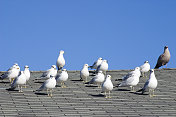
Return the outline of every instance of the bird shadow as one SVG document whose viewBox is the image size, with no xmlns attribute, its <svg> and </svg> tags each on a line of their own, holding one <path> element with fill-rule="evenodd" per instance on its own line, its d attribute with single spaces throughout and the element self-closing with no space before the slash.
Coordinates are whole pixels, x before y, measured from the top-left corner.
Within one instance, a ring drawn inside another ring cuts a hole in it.
<svg viewBox="0 0 176 117">
<path fill-rule="evenodd" d="M 99 86 L 89 85 L 84 86 L 87 87 L 97 87 Z"/>
<path fill-rule="evenodd" d="M 122 81 L 122 79 L 115 79 L 115 81 Z"/>
<path fill-rule="evenodd" d="M 16 89 L 7 88 L 9 89 L 5 89 L 8 91 L 20 91 Z"/>
<path fill-rule="evenodd" d="M 9 84 L 11 82 L 5 81 L 4 81 L 0 82 L 0 83 L 5 84 Z"/>
<path fill-rule="evenodd" d="M 55 87 L 62 87 L 60 85 L 56 85 Z"/>
<path fill-rule="evenodd" d="M 128 92 L 130 93 L 138 95 L 147 95 L 149 94 L 144 94 L 137 92 Z"/>
<path fill-rule="evenodd" d="M 117 91 L 131 91 L 128 89 L 116 89 L 118 90 L 114 90 Z"/>
<path fill-rule="evenodd" d="M 106 97 L 102 94 L 95 94 L 97 95 L 93 94 L 88 94 L 94 97 Z"/>
<path fill-rule="evenodd" d="M 35 92 L 36 95 L 49 95 L 45 93 Z"/>
<path fill-rule="evenodd" d="M 70 80 L 73 81 L 77 81 L 75 82 L 80 81 L 84 81 L 82 80 Z"/>
<path fill-rule="evenodd" d="M 45 82 L 42 81 L 37 81 L 33 83 L 40 83 L 40 84 Z"/>
</svg>

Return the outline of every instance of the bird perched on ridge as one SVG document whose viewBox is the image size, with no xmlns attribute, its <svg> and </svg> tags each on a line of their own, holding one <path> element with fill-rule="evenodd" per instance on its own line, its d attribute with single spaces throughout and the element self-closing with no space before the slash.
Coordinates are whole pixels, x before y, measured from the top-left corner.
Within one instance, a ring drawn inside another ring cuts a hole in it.
<svg viewBox="0 0 176 117">
<path fill-rule="evenodd" d="M 98 73 L 98 71 L 103 71 L 104 74 L 106 74 L 106 72 L 108 69 L 108 65 L 107 60 L 102 60 L 101 64 L 97 67 L 96 73 Z"/>
<path fill-rule="evenodd" d="M 120 85 L 118 86 L 120 87 L 127 86 L 131 87 L 131 91 L 134 91 L 134 86 L 136 86 L 138 84 L 140 75 L 140 68 L 138 67 L 136 67 L 135 70 L 129 73 L 124 77 L 123 76 L 122 81 Z"/>
<path fill-rule="evenodd" d="M 22 90 L 22 86 L 26 84 L 26 74 L 25 76 L 24 71 L 21 71 L 18 77 L 17 76 L 11 85 L 11 88 L 9 89 L 14 90 L 18 85 L 19 91 L 20 92 L 24 92 Z"/>
<path fill-rule="evenodd" d="M 26 77 L 25 89 L 26 88 L 26 84 L 29 80 L 30 79 L 30 75 L 29 66 L 26 65 L 24 71 L 24 73 Z"/>
<path fill-rule="evenodd" d="M 112 92 L 113 86 L 111 79 L 111 75 L 107 75 L 104 82 L 102 84 L 102 90 L 105 94 L 105 98 L 111 98 L 110 93 L 111 90 Z M 109 94 L 109 96 L 107 96 L 107 91 Z"/>
<path fill-rule="evenodd" d="M 15 78 L 19 75 L 20 71 L 20 67 L 16 64 L 14 64 L 10 69 L 9 67 L 8 71 L 1 75 L 0 78 L 3 79 L 9 78 L 10 83 L 12 83 Z"/>
<path fill-rule="evenodd" d="M 171 56 L 167 45 L 166 47 L 165 45 L 163 54 L 160 55 L 157 61 L 157 63 L 154 69 L 157 69 L 162 66 L 166 65 L 167 68 L 167 63 L 168 63 L 170 59 L 170 55 Z"/>
<path fill-rule="evenodd" d="M 65 51 L 61 50 L 58 58 L 56 64 L 58 68 L 58 70 L 60 70 L 64 67 L 65 63 L 65 60 L 63 56 L 64 52 Z"/>
<path fill-rule="evenodd" d="M 91 79 L 92 80 L 86 83 L 87 84 L 97 84 L 99 89 L 100 87 L 101 89 L 101 83 L 104 82 L 105 77 L 102 71 L 100 71 L 95 75 L 97 76 L 95 76 Z"/>
<path fill-rule="evenodd" d="M 92 66 L 88 66 L 92 69 L 97 69 L 97 67 L 101 64 L 102 60 L 101 56 L 99 59 L 98 57 L 98 60 L 94 62 Z"/>
<path fill-rule="evenodd" d="M 66 88 L 66 86 L 64 84 L 65 80 L 66 82 L 68 78 L 68 74 L 66 69 L 63 69 L 61 73 L 60 74 L 56 76 L 56 81 L 57 81 L 61 82 L 61 86 L 62 88 Z"/>
<path fill-rule="evenodd" d="M 82 79 L 79 79 L 84 81 L 82 82 L 87 82 L 87 78 L 89 75 L 88 64 L 84 64 L 84 65 L 81 71 L 80 72 L 80 78 Z"/>
<path fill-rule="evenodd" d="M 149 71 L 150 69 L 150 65 L 148 61 L 145 61 L 143 65 L 140 66 L 140 70 L 142 74 L 143 77 L 145 77 L 145 73 Z"/>
<path fill-rule="evenodd" d="M 51 68 L 44 72 L 41 77 L 45 77 L 50 78 L 51 75 L 55 77 L 57 74 L 57 70 L 55 65 L 52 65 Z"/>
<path fill-rule="evenodd" d="M 56 84 L 56 80 L 54 76 L 51 75 L 49 79 L 46 80 L 38 90 L 35 91 L 38 91 L 47 90 L 47 91 L 48 96 L 52 96 L 50 97 L 54 96 L 52 94 L 53 88 L 55 88 Z"/>
<path fill-rule="evenodd" d="M 150 74 L 149 81 L 148 79 L 144 85 L 144 87 L 138 91 L 137 92 L 143 91 L 142 92 L 143 95 L 144 93 L 148 87 L 149 90 L 149 94 L 151 98 L 152 97 L 154 96 L 154 90 L 157 86 L 158 82 L 157 84 L 157 80 L 155 76 L 154 71 L 153 69 L 150 70 Z"/>
</svg>

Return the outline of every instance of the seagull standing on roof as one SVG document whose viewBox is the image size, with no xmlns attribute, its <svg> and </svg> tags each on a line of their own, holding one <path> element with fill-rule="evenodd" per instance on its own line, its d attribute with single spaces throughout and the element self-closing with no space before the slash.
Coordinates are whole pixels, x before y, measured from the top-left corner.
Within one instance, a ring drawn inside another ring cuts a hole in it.
<svg viewBox="0 0 176 117">
<path fill-rule="evenodd" d="M 124 77 L 123 76 L 122 81 L 120 85 L 118 86 L 121 87 L 126 86 L 130 86 L 131 87 L 131 91 L 134 91 L 134 86 L 136 86 L 138 84 L 140 75 L 140 68 L 138 67 L 136 67 L 134 71 L 131 72 Z"/>
<path fill-rule="evenodd" d="M 102 71 L 100 71 L 96 74 L 97 75 L 93 77 L 92 80 L 85 84 L 97 84 L 99 89 L 100 87 L 101 89 L 101 83 L 104 81 L 105 77 Z"/>
<path fill-rule="evenodd" d="M 45 72 L 43 73 L 41 77 L 45 77 L 50 78 L 51 75 L 55 77 L 57 74 L 57 70 L 55 65 L 52 65 L 50 69 L 49 69 Z"/>
<path fill-rule="evenodd" d="M 11 88 L 9 88 L 14 90 L 18 85 L 19 91 L 20 92 L 24 92 L 22 90 L 22 86 L 26 84 L 26 77 L 24 73 L 24 71 L 21 71 L 19 76 L 15 78 L 15 79 L 11 85 Z"/>
<path fill-rule="evenodd" d="M 100 58 L 97 58 L 99 59 L 95 62 L 94 63 L 92 66 L 88 66 L 92 69 L 97 69 L 97 67 L 101 64 L 102 60 L 101 56 Z"/>
<path fill-rule="evenodd" d="M 64 67 L 65 63 L 65 60 L 63 56 L 64 52 L 65 51 L 61 50 L 58 58 L 56 64 L 58 68 L 58 70 L 60 70 Z"/>
<path fill-rule="evenodd" d="M 148 61 L 145 61 L 143 65 L 140 66 L 140 70 L 142 74 L 143 77 L 145 77 L 145 73 L 149 71 L 150 69 L 150 65 Z"/>
<path fill-rule="evenodd" d="M 82 82 L 87 82 L 87 77 L 89 76 L 88 65 L 89 64 L 84 64 L 84 65 L 81 71 L 80 72 L 80 78 L 82 79 L 79 79 L 84 81 Z"/>
<path fill-rule="evenodd" d="M 51 75 L 49 79 L 46 80 L 38 90 L 35 91 L 38 91 L 47 90 L 47 92 L 48 96 L 52 97 L 52 92 L 54 87 L 55 89 L 56 84 L 56 80 L 54 76 Z"/>
<path fill-rule="evenodd" d="M 108 69 L 108 65 L 107 60 L 102 60 L 101 64 L 98 66 L 96 71 L 98 74 L 98 71 L 103 71 L 104 74 L 106 74 L 106 72 Z"/>
<path fill-rule="evenodd" d="M 104 82 L 102 84 L 102 91 L 105 92 L 105 98 L 111 98 L 110 95 L 110 91 L 112 91 L 113 87 L 112 81 L 111 80 L 111 76 L 109 75 L 107 75 Z M 107 91 L 109 94 L 109 96 L 107 96 Z"/>
<path fill-rule="evenodd" d="M 12 83 L 15 78 L 19 75 L 20 71 L 20 67 L 17 65 L 13 65 L 12 67 L 8 69 L 8 71 L 1 75 L 0 78 L 2 79 L 9 78 L 10 83 Z"/>
<path fill-rule="evenodd" d="M 61 82 L 61 86 L 62 88 L 66 88 L 66 86 L 64 84 L 65 80 L 66 82 L 68 78 L 68 74 L 66 69 L 63 69 L 61 73 L 60 74 L 56 76 L 56 81 L 57 81 Z"/>
<path fill-rule="evenodd" d="M 144 94 L 144 93 L 148 87 L 149 90 L 149 94 L 151 98 L 152 97 L 154 96 L 154 90 L 157 86 L 158 82 L 157 84 L 157 80 L 154 73 L 154 72 L 153 68 L 151 71 L 150 69 L 150 76 L 148 81 L 145 82 L 147 83 L 145 83 L 143 88 L 136 92 L 138 92 L 142 91 L 142 94 Z"/>
<path fill-rule="evenodd" d="M 170 59 L 170 55 L 171 56 L 167 45 L 166 47 L 165 45 L 164 49 L 164 53 L 159 56 L 157 63 L 154 69 L 157 69 L 162 66 L 166 65 L 166 69 L 167 67 L 167 63 L 168 63 Z"/>
<path fill-rule="evenodd" d="M 26 64 L 24 71 L 24 73 L 26 77 L 26 83 L 29 81 L 30 77 L 29 65 L 28 67 Z M 25 83 L 25 87 L 26 89 L 26 85 Z"/>
</svg>

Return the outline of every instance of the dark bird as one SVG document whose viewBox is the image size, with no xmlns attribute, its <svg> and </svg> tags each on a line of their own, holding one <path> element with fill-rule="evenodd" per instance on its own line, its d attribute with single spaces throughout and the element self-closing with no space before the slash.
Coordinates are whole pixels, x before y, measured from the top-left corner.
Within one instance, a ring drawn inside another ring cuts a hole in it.
<svg viewBox="0 0 176 117">
<path fill-rule="evenodd" d="M 164 53 L 159 56 L 157 63 L 154 69 L 157 69 L 162 66 L 166 65 L 167 68 L 167 63 L 169 62 L 170 58 L 170 53 L 167 45 L 166 47 L 165 45 L 164 49 Z"/>
</svg>

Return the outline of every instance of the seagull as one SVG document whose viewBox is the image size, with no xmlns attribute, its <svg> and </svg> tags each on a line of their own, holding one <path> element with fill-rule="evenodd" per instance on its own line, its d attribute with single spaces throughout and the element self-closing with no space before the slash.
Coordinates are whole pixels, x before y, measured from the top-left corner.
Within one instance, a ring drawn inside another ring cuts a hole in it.
<svg viewBox="0 0 176 117">
<path fill-rule="evenodd" d="M 52 97 L 52 92 L 54 87 L 55 89 L 56 84 L 56 80 L 54 76 L 52 74 L 49 79 L 46 80 L 38 90 L 35 91 L 38 91 L 47 90 L 47 92 L 48 96 Z"/>
<path fill-rule="evenodd" d="M 63 69 L 61 73 L 60 74 L 56 76 L 56 81 L 57 81 L 61 82 L 61 86 L 62 88 L 66 88 L 66 86 L 64 84 L 65 80 L 66 82 L 68 78 L 68 74 L 66 69 Z"/>
<path fill-rule="evenodd" d="M 133 71 L 130 72 L 126 75 L 122 77 L 122 81 L 130 77 L 135 74 L 136 75 L 139 77 L 141 76 L 141 73 L 139 69 L 140 69 L 140 67 L 136 67 Z"/>
<path fill-rule="evenodd" d="M 10 83 L 12 83 L 15 78 L 19 75 L 20 71 L 20 67 L 17 65 L 13 65 L 12 67 L 8 69 L 8 71 L 1 75 L 0 78 L 2 79 L 9 78 Z"/>
<path fill-rule="evenodd" d="M 10 89 L 14 90 L 16 87 L 17 85 L 19 89 L 19 92 L 24 92 L 22 91 L 22 87 L 25 83 L 26 85 L 26 74 L 25 76 L 24 71 L 21 71 L 18 77 L 17 76 L 11 85 L 11 88 Z"/>
<path fill-rule="evenodd" d="M 24 73 L 26 77 L 26 84 L 28 80 L 29 82 L 30 76 L 29 66 L 26 65 L 24 71 Z M 26 89 L 26 85 L 25 83 L 25 87 Z"/>
<path fill-rule="evenodd" d="M 154 69 L 157 69 L 162 66 L 166 65 L 166 69 L 167 67 L 167 63 L 168 63 L 170 59 L 170 55 L 171 56 L 167 45 L 166 47 L 165 45 L 164 49 L 164 53 L 159 56 L 157 63 Z"/>
<path fill-rule="evenodd" d="M 110 95 L 110 91 L 112 91 L 113 87 L 113 85 L 111 79 L 111 75 L 107 75 L 104 82 L 102 84 L 102 91 L 105 92 L 105 98 L 111 98 Z M 107 96 L 107 91 L 109 94 L 109 96 Z"/>
<path fill-rule="evenodd" d="M 100 87 L 101 89 L 101 83 L 104 82 L 105 78 L 105 77 L 102 71 L 100 71 L 96 74 L 97 75 L 93 77 L 91 81 L 90 81 L 85 84 L 97 84 L 99 89 Z"/>
<path fill-rule="evenodd" d="M 84 81 L 82 82 L 87 82 L 87 77 L 89 76 L 88 65 L 89 64 L 84 64 L 84 65 L 81 71 L 80 72 L 80 78 L 82 79 L 79 79 Z"/>
<path fill-rule="evenodd" d="M 143 65 L 140 66 L 140 70 L 142 74 L 143 77 L 145 77 L 145 72 L 148 72 L 150 69 L 150 65 L 148 61 L 145 61 Z"/>
<path fill-rule="evenodd" d="M 63 56 L 64 52 L 65 51 L 61 50 L 58 58 L 56 64 L 58 68 L 58 70 L 60 70 L 64 67 L 65 63 L 65 60 Z"/>
<path fill-rule="evenodd" d="M 103 71 L 104 74 L 106 74 L 106 72 L 108 69 L 108 65 L 107 60 L 102 60 L 101 64 L 98 66 L 96 71 L 98 74 L 98 71 Z"/>
<path fill-rule="evenodd" d="M 95 63 L 91 66 L 88 66 L 92 69 L 97 69 L 97 67 L 101 64 L 102 60 L 101 56 L 99 59 L 98 57 L 98 60 L 94 62 Z"/>
<path fill-rule="evenodd" d="M 12 67 L 10 67 L 7 71 L 11 70 L 13 67 L 18 66 L 18 63 L 14 63 Z"/>
<path fill-rule="evenodd" d="M 154 69 L 151 69 L 150 72 L 150 76 L 148 81 L 145 82 L 147 83 L 145 83 L 143 88 L 136 92 L 138 92 L 142 91 L 142 94 L 144 94 L 144 93 L 148 87 L 149 89 L 149 93 L 150 97 L 156 96 L 154 94 L 154 89 L 156 89 L 158 82 L 157 84 L 157 80 L 154 73 Z"/>
<path fill-rule="evenodd" d="M 121 87 L 126 86 L 130 86 L 131 87 L 131 91 L 134 91 L 134 86 L 136 86 L 138 84 L 140 75 L 140 68 L 138 67 L 136 67 L 134 71 L 131 72 L 124 77 L 123 76 L 122 81 L 120 85 L 118 86 Z"/>
<path fill-rule="evenodd" d="M 55 65 L 52 65 L 50 69 L 49 69 L 45 72 L 43 73 L 41 77 L 45 77 L 50 78 L 51 75 L 55 77 L 57 74 L 57 70 Z"/>
</svg>

